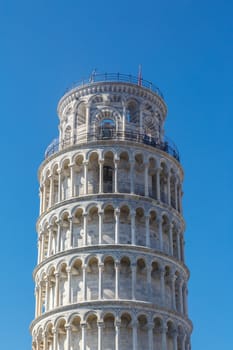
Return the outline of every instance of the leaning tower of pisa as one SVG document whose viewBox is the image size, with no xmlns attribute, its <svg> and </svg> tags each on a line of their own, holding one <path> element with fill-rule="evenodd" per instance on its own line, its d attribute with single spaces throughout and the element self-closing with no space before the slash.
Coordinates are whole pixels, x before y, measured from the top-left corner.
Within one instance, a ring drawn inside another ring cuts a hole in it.
<svg viewBox="0 0 233 350">
<path fill-rule="evenodd" d="M 36 305 L 35 318 L 31 325 L 32 350 L 190 350 L 191 322 L 188 317 L 187 300 L 187 283 L 190 275 L 184 260 L 184 222 L 182 214 L 182 189 L 183 173 L 177 149 L 165 138 L 164 125 L 167 109 L 162 95 L 159 90 L 147 81 L 122 74 L 94 75 L 88 80 L 76 85 L 63 96 L 58 104 L 59 136 L 47 149 L 44 160 L 39 169 L 40 195 L 40 215 L 37 223 L 38 241 L 38 262 L 34 272 Z"/>
</svg>

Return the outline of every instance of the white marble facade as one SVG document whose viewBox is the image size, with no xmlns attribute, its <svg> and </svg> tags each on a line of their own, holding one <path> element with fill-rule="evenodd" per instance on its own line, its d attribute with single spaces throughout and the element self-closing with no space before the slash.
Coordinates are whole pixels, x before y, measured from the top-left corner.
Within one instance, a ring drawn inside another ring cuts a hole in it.
<svg viewBox="0 0 233 350">
<path fill-rule="evenodd" d="M 58 104 L 59 126 L 59 141 L 48 148 L 45 159 L 39 170 L 40 194 L 40 216 L 37 223 L 38 241 L 38 263 L 34 271 L 35 287 L 35 318 L 31 325 L 33 350 L 187 350 L 191 350 L 190 339 L 192 325 L 188 317 L 187 300 L 189 272 L 184 259 L 184 221 L 182 215 L 182 189 L 183 173 L 177 151 L 164 141 L 164 122 L 166 115 L 166 106 L 159 93 L 138 84 L 113 80 L 109 81 L 93 81 L 70 90 Z"/>
</svg>

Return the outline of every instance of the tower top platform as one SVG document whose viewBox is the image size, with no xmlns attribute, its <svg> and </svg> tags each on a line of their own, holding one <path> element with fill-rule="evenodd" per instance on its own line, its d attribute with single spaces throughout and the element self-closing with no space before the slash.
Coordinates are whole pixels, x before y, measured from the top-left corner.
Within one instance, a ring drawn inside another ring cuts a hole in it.
<svg viewBox="0 0 233 350">
<path fill-rule="evenodd" d="M 67 97 L 70 103 L 71 96 L 78 98 L 81 97 L 74 93 L 82 90 L 82 96 L 84 91 L 86 92 L 83 94 L 94 93 L 94 91 L 89 90 L 90 87 L 94 88 L 95 87 L 104 85 L 105 83 L 109 83 L 113 86 L 119 86 L 123 85 L 132 87 L 132 85 L 136 88 L 138 88 L 142 91 L 146 91 L 159 98 L 159 102 L 162 104 L 162 108 L 164 111 L 164 115 L 166 115 L 167 109 L 166 105 L 164 101 L 164 96 L 160 89 L 154 84 L 150 81 L 135 76 L 130 74 L 114 73 L 93 73 L 87 78 L 73 83 L 70 87 L 66 89 L 65 93 L 60 100 L 58 106 L 58 115 L 61 115 L 63 110 L 67 103 Z M 125 92 L 123 91 L 116 91 L 112 90 L 112 92 Z M 137 94 L 137 90 L 135 90 L 135 94 Z M 98 92 L 105 92 L 100 90 Z M 143 96 L 144 98 L 147 96 Z"/>
</svg>

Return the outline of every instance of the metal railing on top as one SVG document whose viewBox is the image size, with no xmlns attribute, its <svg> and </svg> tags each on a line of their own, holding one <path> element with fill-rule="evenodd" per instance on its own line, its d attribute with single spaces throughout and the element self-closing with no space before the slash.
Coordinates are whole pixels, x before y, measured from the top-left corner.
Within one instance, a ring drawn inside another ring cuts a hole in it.
<svg viewBox="0 0 233 350">
<path fill-rule="evenodd" d="M 73 145 L 94 142 L 101 140 L 126 141 L 132 141 L 149 145 L 153 147 L 163 151 L 170 155 L 180 162 L 180 158 L 178 150 L 174 143 L 166 138 L 163 142 L 159 141 L 155 138 L 148 135 L 127 131 L 123 132 L 119 132 L 111 129 L 103 130 L 103 128 L 100 132 L 96 133 L 87 133 L 78 135 L 77 137 L 65 139 L 59 143 L 58 139 L 53 140 L 46 150 L 45 154 L 45 158 L 46 158 L 59 151 Z"/>
<path fill-rule="evenodd" d="M 65 91 L 66 93 L 71 90 L 77 87 L 86 85 L 98 82 L 120 82 L 131 83 L 148 89 L 154 92 L 164 99 L 164 97 L 162 93 L 159 88 L 154 85 L 153 83 L 142 78 L 131 75 L 119 73 L 92 73 L 89 78 L 84 79 L 80 81 L 74 83 Z"/>
</svg>

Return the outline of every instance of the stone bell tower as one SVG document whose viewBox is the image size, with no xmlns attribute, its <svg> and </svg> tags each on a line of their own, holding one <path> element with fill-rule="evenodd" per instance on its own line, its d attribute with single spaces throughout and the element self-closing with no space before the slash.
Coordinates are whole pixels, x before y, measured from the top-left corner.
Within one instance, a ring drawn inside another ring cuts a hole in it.
<svg viewBox="0 0 233 350">
<path fill-rule="evenodd" d="M 187 287 L 189 272 L 184 260 L 184 222 L 182 214 L 182 189 L 183 173 L 177 149 L 164 137 L 164 123 L 167 110 L 162 94 L 149 82 L 122 74 L 95 74 L 90 79 L 75 86 L 62 97 L 58 105 L 59 125 L 59 139 L 54 141 L 47 149 L 44 160 L 39 169 L 40 195 L 40 215 L 37 223 L 38 239 L 38 263 L 34 271 L 36 308 L 34 320 L 31 325 L 32 350 L 191 350 L 190 339 L 192 325 L 188 317 L 187 300 Z"/>
</svg>

